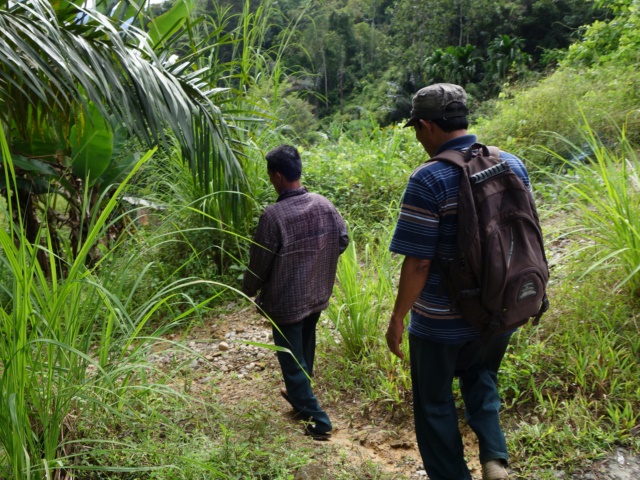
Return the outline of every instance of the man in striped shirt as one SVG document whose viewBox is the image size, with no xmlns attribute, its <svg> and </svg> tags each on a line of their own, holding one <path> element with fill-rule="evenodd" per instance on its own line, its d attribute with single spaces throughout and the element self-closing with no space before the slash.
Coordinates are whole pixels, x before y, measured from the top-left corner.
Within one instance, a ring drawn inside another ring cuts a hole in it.
<svg viewBox="0 0 640 480">
<path fill-rule="evenodd" d="M 500 400 L 497 389 L 497 373 L 511 335 L 507 334 L 487 340 L 464 320 L 454 308 L 442 282 L 436 258 L 453 258 L 456 249 L 457 221 L 457 202 L 461 172 L 459 168 L 445 162 L 433 161 L 421 165 L 411 174 L 402 202 L 400 214 L 390 247 L 391 251 L 405 256 L 395 303 L 386 335 L 388 347 L 397 356 L 405 358 L 400 348 L 406 315 L 411 309 L 411 318 L 408 330 L 416 435 L 420 452 L 430 480 L 471 480 L 471 475 L 465 461 L 457 413 L 452 393 L 453 378 L 458 377 L 465 408 L 465 416 L 478 438 L 484 480 L 508 480 L 506 443 L 499 421 Z M 415 135 L 431 158 L 447 150 L 466 150 L 477 141 L 476 136 L 468 134 L 466 94 L 461 86 L 450 84 L 435 84 L 422 89 L 413 97 L 411 118 L 405 126 L 415 127 Z M 521 161 L 510 154 L 501 151 L 501 156 L 529 188 L 528 173 Z"/>
</svg>

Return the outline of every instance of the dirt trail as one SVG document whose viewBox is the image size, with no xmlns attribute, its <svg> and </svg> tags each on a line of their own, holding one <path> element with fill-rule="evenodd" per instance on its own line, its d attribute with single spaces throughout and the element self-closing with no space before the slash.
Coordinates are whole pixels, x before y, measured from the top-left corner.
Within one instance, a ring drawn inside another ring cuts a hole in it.
<svg viewBox="0 0 640 480">
<path fill-rule="evenodd" d="M 263 347 L 247 344 L 246 341 L 272 345 L 270 325 L 249 307 L 242 308 L 233 302 L 226 307 L 228 312 L 204 326 L 194 328 L 182 335 L 175 333 L 170 336 L 171 341 L 183 341 L 189 349 L 200 354 L 200 358 L 189 360 L 188 368 L 192 370 L 193 384 L 191 393 L 197 395 L 199 390 L 211 396 L 211 385 L 215 383 L 216 401 L 232 408 L 250 400 L 274 413 L 276 428 L 289 428 L 291 435 L 296 435 L 323 454 L 317 456 L 318 460 L 298 470 L 294 480 L 316 480 L 333 478 L 330 473 L 333 466 L 329 462 L 345 462 L 351 465 L 369 464 L 389 478 L 410 480 L 427 478 L 416 444 L 411 418 L 399 422 L 382 415 L 363 415 L 362 406 L 358 400 L 341 397 L 339 403 L 331 402 L 331 395 L 322 391 L 322 364 L 318 365 L 316 394 L 332 420 L 335 429 L 329 442 L 315 442 L 303 436 L 300 422 L 294 418 L 291 408 L 278 393 L 282 385 L 280 372 L 275 353 Z M 559 479 L 584 480 L 640 480 L 640 461 L 622 450 L 596 467 L 593 472 L 570 476 L 560 470 L 554 476 Z M 481 480 L 476 439 L 472 431 L 465 425 L 462 430 L 467 460 L 474 480 Z M 168 364 L 188 358 L 187 353 L 163 348 L 155 354 L 153 361 Z M 520 478 L 512 474 L 513 479 Z"/>
<path fill-rule="evenodd" d="M 417 447 L 411 419 L 406 417 L 400 424 L 384 415 L 363 415 L 361 403 L 356 399 L 340 398 L 340 403 L 332 402 L 322 389 L 322 363 L 318 365 L 316 380 L 319 384 L 316 394 L 335 426 L 331 440 L 327 442 L 314 442 L 303 436 L 300 422 L 296 420 L 290 407 L 278 393 L 282 385 L 280 372 L 275 353 L 262 347 L 247 344 L 246 342 L 272 344 L 270 325 L 250 307 L 240 308 L 233 303 L 228 306 L 228 313 L 220 315 L 216 321 L 204 326 L 194 328 L 182 336 L 178 333 L 171 334 L 170 341 L 183 341 L 189 349 L 200 354 L 200 358 L 187 363 L 193 374 L 192 394 L 210 392 L 209 383 L 215 382 L 218 402 L 231 406 L 239 405 L 249 399 L 262 406 L 266 406 L 282 418 L 291 429 L 291 435 L 298 435 L 315 448 L 333 450 L 336 455 L 323 455 L 324 460 L 333 457 L 357 465 L 365 463 L 395 479 L 427 479 Z M 472 460 L 477 457 L 477 449 L 472 431 L 463 432 L 474 480 L 481 479 L 479 462 Z M 315 466 L 311 465 L 297 473 L 296 479 L 309 479 L 332 478 L 325 476 L 331 465 Z M 154 361 L 167 364 L 179 362 L 187 358 L 187 353 L 161 349 L 155 355 Z"/>
</svg>

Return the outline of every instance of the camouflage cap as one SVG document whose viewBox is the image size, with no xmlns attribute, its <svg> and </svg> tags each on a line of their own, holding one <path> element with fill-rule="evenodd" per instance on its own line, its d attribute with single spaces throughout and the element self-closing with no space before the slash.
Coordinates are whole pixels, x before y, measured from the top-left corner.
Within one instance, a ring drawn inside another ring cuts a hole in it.
<svg viewBox="0 0 640 480">
<path fill-rule="evenodd" d="M 412 103 L 411 118 L 403 127 L 407 127 L 415 125 L 419 119 L 430 120 L 445 119 L 465 116 L 469 114 L 466 104 L 467 96 L 465 91 L 461 86 L 448 83 L 438 83 L 422 88 L 413 96 Z"/>
</svg>

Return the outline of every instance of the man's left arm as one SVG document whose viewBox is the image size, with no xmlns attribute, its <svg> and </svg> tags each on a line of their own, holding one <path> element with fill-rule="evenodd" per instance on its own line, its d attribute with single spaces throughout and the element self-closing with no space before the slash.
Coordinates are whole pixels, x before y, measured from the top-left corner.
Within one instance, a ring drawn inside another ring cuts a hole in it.
<svg viewBox="0 0 640 480">
<path fill-rule="evenodd" d="M 338 226 L 339 236 L 339 251 L 341 255 L 345 251 L 349 244 L 349 240 L 348 231 L 346 224 L 341 216 L 337 210 L 335 210 L 334 215 Z"/>
</svg>

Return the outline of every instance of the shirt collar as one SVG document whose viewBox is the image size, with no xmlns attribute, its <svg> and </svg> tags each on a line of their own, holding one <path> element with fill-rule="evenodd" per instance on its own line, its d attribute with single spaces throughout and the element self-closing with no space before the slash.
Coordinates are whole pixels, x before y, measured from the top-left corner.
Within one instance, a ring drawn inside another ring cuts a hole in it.
<svg viewBox="0 0 640 480">
<path fill-rule="evenodd" d="M 277 202 L 278 202 L 287 198 L 302 195 L 308 193 L 308 191 L 306 187 L 300 187 L 302 188 L 284 190 L 278 197 L 276 201 Z"/>
<path fill-rule="evenodd" d="M 444 143 L 439 147 L 434 156 L 436 156 L 441 153 L 447 150 L 461 150 L 466 149 L 470 147 L 477 141 L 477 136 L 473 134 L 469 134 L 458 137 L 452 139 Z"/>
</svg>

